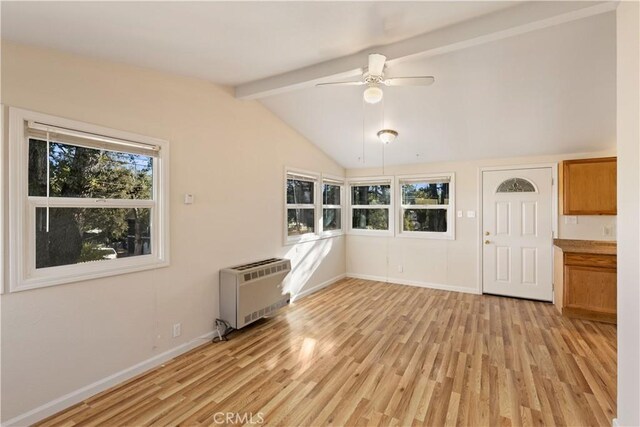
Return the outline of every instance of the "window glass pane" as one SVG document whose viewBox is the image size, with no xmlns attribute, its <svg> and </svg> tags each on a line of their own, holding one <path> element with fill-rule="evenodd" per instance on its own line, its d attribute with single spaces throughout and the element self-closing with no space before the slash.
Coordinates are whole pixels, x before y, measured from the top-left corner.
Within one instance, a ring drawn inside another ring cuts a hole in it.
<svg viewBox="0 0 640 427">
<path fill-rule="evenodd" d="M 314 209 L 287 209 L 288 236 L 300 235 L 314 232 Z"/>
<path fill-rule="evenodd" d="M 328 205 L 340 205 L 340 192 L 341 188 L 339 185 L 325 184 L 323 187 L 323 204 Z"/>
<path fill-rule="evenodd" d="M 525 179 L 519 178 L 512 178 L 502 182 L 499 186 L 497 190 L 498 193 L 525 192 L 535 192 L 535 186 L 529 181 Z"/>
<path fill-rule="evenodd" d="M 445 205 L 449 204 L 449 183 L 420 183 L 402 184 L 402 204 L 405 205 Z"/>
<path fill-rule="evenodd" d="M 314 204 L 314 183 L 312 182 L 293 179 L 287 179 L 287 204 Z"/>
<path fill-rule="evenodd" d="M 403 231 L 436 232 L 447 232 L 447 209 L 407 209 L 404 211 L 403 222 Z"/>
<path fill-rule="evenodd" d="M 46 196 L 47 174 L 47 151 L 46 142 L 32 139 L 29 139 L 29 152 L 28 165 L 29 169 L 28 174 L 28 192 L 29 196 L 39 196 L 44 197 Z"/>
<path fill-rule="evenodd" d="M 341 229 L 341 209 L 335 208 L 336 209 L 323 209 L 323 227 L 324 231 L 339 230 Z"/>
<path fill-rule="evenodd" d="M 151 208 L 49 208 L 49 232 L 47 232 L 47 208 L 36 208 L 36 268 L 41 268 L 128 257 L 151 254 L 150 222 Z"/>
<path fill-rule="evenodd" d="M 351 187 L 352 197 L 352 205 L 390 205 L 390 185 L 372 185 L 370 186 L 355 186 Z"/>
<path fill-rule="evenodd" d="M 352 228 L 355 229 L 382 230 L 387 230 L 389 223 L 389 214 L 388 209 L 353 209 L 352 214 Z"/>
<path fill-rule="evenodd" d="M 48 160 L 49 165 L 50 197 L 58 197 L 126 199 L 153 199 L 153 158 L 145 155 L 109 151 L 51 142 Z M 30 139 L 29 144 L 29 196 L 46 196 L 47 172 L 47 150 L 46 141 Z"/>
</svg>

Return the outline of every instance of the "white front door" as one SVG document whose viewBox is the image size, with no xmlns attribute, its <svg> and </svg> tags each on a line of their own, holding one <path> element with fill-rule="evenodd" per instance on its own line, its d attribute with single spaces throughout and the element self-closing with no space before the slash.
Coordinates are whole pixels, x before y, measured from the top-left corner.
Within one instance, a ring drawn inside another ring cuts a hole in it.
<svg viewBox="0 0 640 427">
<path fill-rule="evenodd" d="M 482 172 L 483 198 L 483 292 L 492 294 L 548 301 L 552 301 L 553 290 L 552 285 L 552 223 L 553 217 L 552 202 L 553 198 L 552 171 L 550 167 L 543 168 L 487 171 Z"/>
</svg>

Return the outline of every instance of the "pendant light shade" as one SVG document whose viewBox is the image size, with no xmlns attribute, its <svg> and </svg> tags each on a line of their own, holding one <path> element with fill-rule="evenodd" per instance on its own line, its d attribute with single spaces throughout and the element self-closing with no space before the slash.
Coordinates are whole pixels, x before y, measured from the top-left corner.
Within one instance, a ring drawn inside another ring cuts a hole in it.
<svg viewBox="0 0 640 427">
<path fill-rule="evenodd" d="M 398 135 L 398 132 L 394 130 L 388 129 L 383 129 L 378 132 L 377 135 L 381 142 L 386 145 L 394 141 Z"/>
</svg>

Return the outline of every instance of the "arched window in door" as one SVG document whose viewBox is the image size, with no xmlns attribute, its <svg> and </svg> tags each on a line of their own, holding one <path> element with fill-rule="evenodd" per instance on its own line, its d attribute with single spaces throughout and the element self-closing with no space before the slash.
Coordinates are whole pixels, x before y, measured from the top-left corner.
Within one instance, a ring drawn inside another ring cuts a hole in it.
<svg viewBox="0 0 640 427">
<path fill-rule="evenodd" d="M 521 178 L 511 178 L 502 182 L 498 187 L 496 192 L 499 193 L 529 192 L 536 192 L 535 185 L 531 182 L 525 179 Z"/>
</svg>

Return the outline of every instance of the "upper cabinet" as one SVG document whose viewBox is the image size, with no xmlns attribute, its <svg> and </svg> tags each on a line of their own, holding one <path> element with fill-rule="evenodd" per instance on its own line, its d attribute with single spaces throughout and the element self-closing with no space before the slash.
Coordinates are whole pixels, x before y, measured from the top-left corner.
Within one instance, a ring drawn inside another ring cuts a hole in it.
<svg viewBox="0 0 640 427">
<path fill-rule="evenodd" d="M 607 157 L 564 161 L 561 170 L 562 194 L 563 215 L 617 215 L 617 172 L 617 162 L 616 157 Z"/>
</svg>

